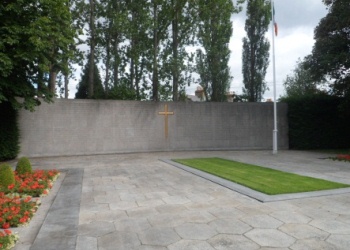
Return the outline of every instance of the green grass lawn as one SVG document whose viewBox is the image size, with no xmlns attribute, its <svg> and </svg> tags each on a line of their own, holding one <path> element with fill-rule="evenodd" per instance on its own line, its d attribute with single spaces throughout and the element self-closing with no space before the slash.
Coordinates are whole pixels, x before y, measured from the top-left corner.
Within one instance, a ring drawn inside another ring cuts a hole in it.
<svg viewBox="0 0 350 250">
<path fill-rule="evenodd" d="M 285 172 L 263 167 L 217 158 L 198 158 L 196 159 L 177 159 L 173 161 L 217 176 L 245 186 L 263 193 L 271 195 L 304 192 L 325 190 L 350 187 L 349 185 L 324 180 Z"/>
</svg>

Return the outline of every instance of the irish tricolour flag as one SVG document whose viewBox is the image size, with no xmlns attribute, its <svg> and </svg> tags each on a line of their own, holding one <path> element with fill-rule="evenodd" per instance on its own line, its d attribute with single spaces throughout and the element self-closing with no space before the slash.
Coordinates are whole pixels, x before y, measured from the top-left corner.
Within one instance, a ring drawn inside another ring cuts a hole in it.
<svg viewBox="0 0 350 250">
<path fill-rule="evenodd" d="M 275 20 L 275 9 L 273 4 L 273 10 L 272 17 L 274 26 L 274 30 L 276 37 L 278 34 L 278 26 L 276 21 Z"/>
</svg>

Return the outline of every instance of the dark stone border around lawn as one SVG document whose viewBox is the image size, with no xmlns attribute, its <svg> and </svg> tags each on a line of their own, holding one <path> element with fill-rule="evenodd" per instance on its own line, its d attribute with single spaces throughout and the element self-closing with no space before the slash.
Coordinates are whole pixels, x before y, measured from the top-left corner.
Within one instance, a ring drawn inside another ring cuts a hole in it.
<svg viewBox="0 0 350 250">
<path fill-rule="evenodd" d="M 183 165 L 168 159 L 159 159 L 166 163 L 176 167 L 208 180 L 227 188 L 247 196 L 255 199 L 261 202 L 270 202 L 297 199 L 316 197 L 331 195 L 350 193 L 350 188 L 344 188 L 328 190 L 307 192 L 299 193 L 288 194 L 274 195 L 267 195 L 230 181 L 221 178 L 199 170 Z"/>
</svg>

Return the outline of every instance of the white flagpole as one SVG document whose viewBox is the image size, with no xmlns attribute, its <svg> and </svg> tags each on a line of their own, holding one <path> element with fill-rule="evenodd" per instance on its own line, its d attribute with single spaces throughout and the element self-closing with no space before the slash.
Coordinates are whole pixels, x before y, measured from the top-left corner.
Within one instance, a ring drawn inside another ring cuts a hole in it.
<svg viewBox="0 0 350 250">
<path fill-rule="evenodd" d="M 278 133 L 277 126 L 277 110 L 276 91 L 276 81 L 275 62 L 275 28 L 274 5 L 274 1 L 272 0 L 271 1 L 272 25 L 271 24 L 272 31 L 272 52 L 273 72 L 273 85 L 274 91 L 273 89 L 274 99 L 274 120 L 273 139 L 273 154 L 277 154 L 278 150 L 277 141 L 277 131 Z"/>
</svg>

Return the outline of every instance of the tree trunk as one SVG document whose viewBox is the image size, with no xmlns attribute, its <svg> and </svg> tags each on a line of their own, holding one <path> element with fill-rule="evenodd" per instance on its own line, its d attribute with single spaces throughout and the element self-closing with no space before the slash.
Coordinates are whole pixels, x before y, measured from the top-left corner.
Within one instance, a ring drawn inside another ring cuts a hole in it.
<svg viewBox="0 0 350 250">
<path fill-rule="evenodd" d="M 158 88 L 159 84 L 158 73 L 158 47 L 159 40 L 158 42 L 158 12 L 158 7 L 156 1 L 154 1 L 153 4 L 154 25 L 153 36 L 153 67 L 152 86 L 152 100 L 155 101 L 159 101 L 158 96 Z"/>
<path fill-rule="evenodd" d="M 119 76 L 118 72 L 119 68 L 119 57 L 118 53 L 119 39 L 119 35 L 120 34 L 116 33 L 114 39 L 114 65 L 113 74 L 114 86 L 118 86 L 119 82 Z"/>
<path fill-rule="evenodd" d="M 135 45 L 135 40 L 134 36 L 132 36 L 131 47 L 131 53 L 130 58 L 131 56 L 130 63 L 130 89 L 132 90 L 134 86 L 135 70 L 135 57 L 133 51 L 134 53 Z"/>
<path fill-rule="evenodd" d="M 44 75 L 42 71 L 40 70 L 38 73 L 38 77 L 37 81 L 38 83 L 37 90 L 38 92 L 42 90 L 45 85 L 44 81 L 43 76 Z"/>
<path fill-rule="evenodd" d="M 140 79 L 138 75 L 139 75 L 138 70 L 138 64 L 136 64 L 134 69 L 135 81 L 135 86 L 136 96 L 136 100 L 140 100 L 141 99 L 140 96 L 140 88 L 139 83 L 140 85 Z"/>
<path fill-rule="evenodd" d="M 95 0 L 89 0 L 90 2 L 90 30 L 91 34 L 90 47 L 90 56 L 89 61 L 90 65 L 89 70 L 88 91 L 88 98 L 92 98 L 94 95 L 94 64 L 95 44 L 95 21 L 94 16 L 95 6 Z"/>
<path fill-rule="evenodd" d="M 65 90 L 64 97 L 66 99 L 68 99 L 69 91 L 68 87 L 69 83 L 69 79 L 68 74 L 65 74 L 64 77 L 64 92 Z"/>
<path fill-rule="evenodd" d="M 173 3 L 174 11 L 174 16 L 172 22 L 172 33 L 173 41 L 172 45 L 173 55 L 173 63 L 172 67 L 173 81 L 173 101 L 178 101 L 179 96 L 178 93 L 179 70 L 178 67 L 179 67 L 178 62 L 178 48 L 179 44 L 178 42 L 179 30 L 178 21 L 179 15 L 178 11 L 179 11 Z"/>
<path fill-rule="evenodd" d="M 248 102 L 256 102 L 256 101 L 255 94 L 256 96 L 255 85 L 254 87 L 255 83 L 255 53 L 256 53 L 255 49 L 253 45 L 251 45 L 250 52 L 251 52 L 250 59 L 250 92 L 248 100 Z"/>
<path fill-rule="evenodd" d="M 49 82 L 48 87 L 49 85 L 49 91 L 54 94 L 56 93 L 56 84 L 57 72 L 54 68 L 54 66 L 51 70 L 50 68 L 49 78 Z"/>
<path fill-rule="evenodd" d="M 137 100 L 141 100 L 140 86 L 141 78 L 142 80 L 143 71 L 145 67 L 145 63 L 143 59 L 142 59 L 139 67 L 139 64 L 136 64 L 135 67 L 135 79 L 136 95 Z M 140 66 L 140 70 L 139 68 Z"/>
<path fill-rule="evenodd" d="M 135 32 L 133 29 L 131 36 L 131 40 L 130 59 L 130 87 L 132 90 L 134 86 L 135 72 L 135 63 L 136 57 L 135 59 L 136 41 Z M 136 18 L 137 12 L 137 11 L 132 4 L 131 17 L 132 23 L 134 23 Z"/>
<path fill-rule="evenodd" d="M 111 26 L 112 21 L 111 23 L 110 21 L 109 26 L 109 31 L 107 35 L 106 42 L 106 62 L 105 66 L 106 68 L 105 73 L 106 75 L 104 83 L 105 93 L 105 97 L 109 96 L 108 95 L 109 85 L 110 78 L 109 74 L 110 66 L 110 44 L 111 40 L 110 36 L 111 28 L 112 24 Z"/>
</svg>

